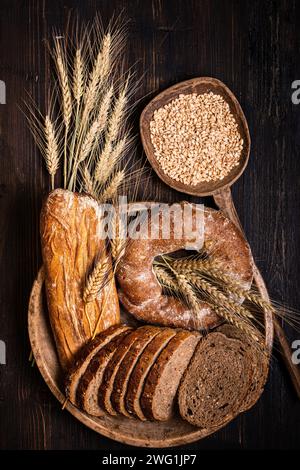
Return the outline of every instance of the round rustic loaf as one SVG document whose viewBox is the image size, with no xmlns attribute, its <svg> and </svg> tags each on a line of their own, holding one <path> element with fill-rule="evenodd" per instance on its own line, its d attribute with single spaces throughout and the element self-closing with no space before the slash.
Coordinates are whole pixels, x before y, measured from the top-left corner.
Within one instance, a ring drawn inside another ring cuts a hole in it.
<svg viewBox="0 0 300 470">
<path fill-rule="evenodd" d="M 120 262 L 117 276 L 119 284 L 119 298 L 128 311 L 137 318 L 148 323 L 198 330 L 206 330 L 219 324 L 220 320 L 210 305 L 203 301 L 197 315 L 179 299 L 163 294 L 162 288 L 158 282 L 153 269 L 154 257 L 186 248 L 187 243 L 191 249 L 195 240 L 190 238 L 190 232 L 183 230 L 182 238 L 176 238 L 177 234 L 175 229 L 178 225 L 178 212 L 174 210 L 170 214 L 170 238 L 146 239 L 130 239 L 124 256 Z M 206 207 L 204 213 L 204 245 L 208 254 L 213 251 L 214 259 L 222 264 L 223 269 L 237 281 L 247 290 L 251 285 L 253 274 L 253 262 L 250 249 L 243 235 L 235 225 L 220 212 Z M 191 203 L 191 209 L 192 225 L 196 227 L 196 213 L 203 208 Z M 162 228 L 162 216 L 158 220 L 160 235 Z"/>
</svg>

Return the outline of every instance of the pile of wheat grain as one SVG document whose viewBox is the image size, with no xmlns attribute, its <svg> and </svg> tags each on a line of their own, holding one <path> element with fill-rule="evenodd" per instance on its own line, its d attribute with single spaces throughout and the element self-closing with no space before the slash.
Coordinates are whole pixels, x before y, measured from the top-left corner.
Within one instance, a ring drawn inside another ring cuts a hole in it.
<svg viewBox="0 0 300 470">
<path fill-rule="evenodd" d="M 164 172 L 174 180 L 193 186 L 205 181 L 220 180 L 227 176 L 234 167 L 238 165 L 243 147 L 243 140 L 239 132 L 237 123 L 231 112 L 228 104 L 219 94 L 210 93 L 181 95 L 168 104 L 155 111 L 150 126 L 151 140 L 154 147 L 156 157 Z"/>
</svg>

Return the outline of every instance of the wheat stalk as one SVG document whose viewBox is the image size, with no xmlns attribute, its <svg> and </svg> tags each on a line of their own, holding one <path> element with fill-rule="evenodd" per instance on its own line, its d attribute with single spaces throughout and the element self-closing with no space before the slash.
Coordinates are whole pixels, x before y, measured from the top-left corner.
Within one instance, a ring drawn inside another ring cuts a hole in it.
<svg viewBox="0 0 300 470">
<path fill-rule="evenodd" d="M 72 100 L 67 70 L 61 47 L 58 41 L 56 41 L 56 62 L 59 80 L 61 85 L 61 90 L 63 110 L 63 118 L 65 125 L 67 131 L 70 125 L 71 118 L 72 112 Z"/>
<path fill-rule="evenodd" d="M 211 285 L 194 274 L 193 273 L 192 279 L 185 274 L 180 274 L 168 265 L 172 272 L 176 278 L 175 280 L 166 270 L 167 269 L 155 264 L 154 269 L 158 279 L 161 284 L 169 288 L 178 295 L 183 294 L 191 307 L 196 313 L 199 309 L 199 300 L 192 286 L 194 285 L 207 293 L 212 298 L 207 300 L 215 312 L 220 316 L 249 335 L 253 339 L 257 342 L 261 340 L 259 331 L 254 327 L 251 324 L 248 319 L 250 315 L 245 316 L 244 308 L 231 302 L 225 295 L 225 299 L 219 297 L 220 292 L 216 292 Z"/>
<path fill-rule="evenodd" d="M 245 290 L 240 283 L 233 280 L 232 276 L 228 275 L 222 271 L 222 265 L 213 260 L 205 259 L 206 260 L 192 259 L 179 259 L 174 261 L 174 267 L 179 270 L 182 270 L 188 273 L 192 273 L 198 271 L 205 273 L 210 277 L 222 282 L 222 286 L 227 292 L 244 298 L 250 302 L 258 305 L 261 309 L 275 313 L 275 310 L 271 303 L 264 300 L 261 296 L 250 291 Z"/>
<path fill-rule="evenodd" d="M 120 160 L 124 151 L 129 143 L 128 136 L 126 135 L 120 140 L 116 143 L 115 148 L 112 148 L 111 142 L 106 143 L 102 154 L 96 166 L 95 171 L 95 178 L 100 184 L 104 184 L 108 179 L 116 166 Z"/>
<path fill-rule="evenodd" d="M 87 166 L 85 165 L 82 170 L 83 185 L 84 191 L 85 191 L 92 196 L 96 198 L 95 188 L 93 179 Z"/>
<path fill-rule="evenodd" d="M 81 99 L 83 95 L 84 91 L 84 85 L 85 81 L 84 76 L 85 75 L 84 70 L 84 64 L 83 62 L 81 48 L 77 48 L 75 55 L 73 73 L 73 94 L 78 106 L 79 107 Z"/>
<path fill-rule="evenodd" d="M 48 114 L 45 119 L 45 161 L 47 169 L 51 177 L 51 186 L 54 190 L 54 177 L 56 173 L 59 166 L 59 153 L 57 140 L 54 125 L 51 120 Z"/>
<path fill-rule="evenodd" d="M 112 176 L 111 180 L 99 197 L 99 203 L 103 203 L 114 198 L 117 194 L 117 192 L 125 177 L 125 170 L 121 170 L 117 172 Z"/>
<path fill-rule="evenodd" d="M 110 59 L 111 45 L 112 39 L 110 33 L 109 33 L 104 36 L 102 43 L 102 49 L 98 53 L 92 70 L 90 75 L 89 82 L 85 95 L 85 101 L 84 118 L 88 116 L 94 105 L 97 100 L 97 96 L 99 87 L 104 82 L 107 77 L 109 70 L 111 60 Z"/>
<path fill-rule="evenodd" d="M 126 243 L 126 235 L 122 221 L 120 217 L 119 212 L 117 208 L 115 208 L 115 212 L 111 222 L 111 226 L 112 236 L 110 241 L 111 247 L 111 253 L 114 265 L 115 272 L 117 269 L 118 265 L 120 261 L 125 255 Z"/>
<path fill-rule="evenodd" d="M 83 294 L 83 302 L 88 303 L 94 301 L 97 297 L 99 293 L 104 286 L 108 279 L 111 273 L 111 265 L 109 257 L 105 256 L 98 262 L 89 276 L 86 283 Z"/>
</svg>

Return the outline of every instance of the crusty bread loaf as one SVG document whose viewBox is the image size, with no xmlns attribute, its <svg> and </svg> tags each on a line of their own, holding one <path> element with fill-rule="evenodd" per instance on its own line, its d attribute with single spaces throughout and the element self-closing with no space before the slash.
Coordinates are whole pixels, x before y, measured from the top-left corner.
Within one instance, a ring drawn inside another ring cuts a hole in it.
<svg viewBox="0 0 300 470">
<path fill-rule="evenodd" d="M 204 428 L 210 428 L 224 424 L 235 416 L 240 410 L 249 390 L 252 375 L 251 356 L 247 351 L 247 346 L 239 340 L 228 338 L 223 334 L 218 332 L 210 334 L 200 342 L 180 384 L 178 397 L 179 409 L 182 418 L 194 425 Z"/>
<path fill-rule="evenodd" d="M 41 241 L 46 280 L 46 290 L 50 320 L 56 342 L 59 358 L 63 367 L 67 369 L 82 346 L 88 342 L 94 335 L 119 322 L 120 316 L 118 298 L 113 278 L 100 292 L 96 300 L 85 304 L 83 300 L 83 292 L 87 276 L 99 254 L 105 250 L 105 243 L 101 236 L 101 221 L 99 215 L 99 207 L 97 201 L 86 195 L 75 193 L 58 188 L 49 195 L 43 207 L 41 215 Z"/>
<path fill-rule="evenodd" d="M 113 386 L 111 393 L 111 403 L 113 408 L 116 412 L 128 417 L 132 416 L 127 412 L 125 400 L 127 391 L 127 386 L 132 372 L 141 355 L 146 347 L 161 330 L 159 327 L 149 326 L 144 326 L 136 329 L 136 340 L 123 358 L 115 376 Z"/>
<path fill-rule="evenodd" d="M 72 366 L 66 378 L 66 396 L 70 401 L 71 403 L 76 404 L 76 394 L 78 385 L 81 378 L 95 355 L 108 343 L 122 332 L 126 331 L 130 329 L 127 325 L 114 325 L 106 330 L 100 333 L 92 340 L 85 346 L 80 351 L 80 356 L 75 362 Z"/>
<path fill-rule="evenodd" d="M 121 332 L 113 338 L 94 356 L 80 380 L 77 388 L 76 399 L 77 405 L 91 415 L 95 416 L 99 416 L 103 415 L 103 411 L 99 406 L 98 400 L 99 388 L 102 381 L 105 368 L 116 350 L 122 342 L 125 337 L 130 333 L 129 329 Z"/>
<path fill-rule="evenodd" d="M 140 401 L 142 410 L 146 418 L 151 420 L 166 421 L 171 418 L 174 410 L 175 399 L 180 381 L 194 353 L 196 347 L 201 337 L 197 332 L 193 333 L 186 331 L 180 331 L 168 343 L 154 363 L 146 379 Z"/>
<path fill-rule="evenodd" d="M 152 336 L 152 331 L 154 336 L 160 332 L 159 328 L 154 329 L 150 327 L 141 327 L 126 336 L 110 360 L 105 369 L 102 382 L 99 388 L 99 406 L 105 410 L 112 415 L 117 415 L 117 413 L 114 409 L 111 403 L 111 396 L 113 389 L 114 382 L 118 371 L 122 364 L 126 355 L 128 358 L 128 351 L 130 351 L 132 347 L 135 347 L 138 339 L 140 342 L 142 331 L 146 329 L 145 334 Z"/>
<path fill-rule="evenodd" d="M 161 286 L 158 282 L 153 269 L 153 262 L 155 257 L 185 248 L 188 243 L 190 247 L 195 241 L 191 237 L 190 231 L 183 225 L 182 212 L 173 210 L 170 215 L 170 236 L 166 238 L 147 238 L 133 239 L 128 243 L 125 256 L 120 261 L 117 275 L 119 284 L 119 297 L 128 312 L 144 322 L 187 329 L 204 330 L 215 327 L 220 321 L 212 306 L 203 300 L 197 314 L 179 299 L 164 294 Z M 241 232 L 221 211 L 205 208 L 204 213 L 204 242 L 207 249 L 212 251 L 215 260 L 222 265 L 223 269 L 237 281 L 247 290 L 251 286 L 253 275 L 253 261 L 248 243 Z M 203 209 L 199 205 L 190 204 L 193 214 L 186 219 L 193 227 L 197 227 L 195 214 Z M 158 222 L 154 221 L 160 230 L 160 235 L 163 231 L 162 216 Z M 178 224 L 184 231 L 180 236 L 176 231 Z M 178 210 L 182 208 L 183 203 L 177 205 Z M 150 218 L 152 212 L 149 209 L 148 214 Z"/>
<path fill-rule="evenodd" d="M 161 332 L 150 342 L 141 355 L 130 376 L 127 387 L 126 400 L 126 409 L 131 415 L 145 421 L 146 419 L 140 404 L 140 400 L 144 385 L 145 380 L 151 368 L 157 359 L 161 352 L 169 342 L 176 334 L 178 330 L 167 328 L 163 328 Z"/>
<path fill-rule="evenodd" d="M 241 412 L 250 409 L 259 399 L 263 391 L 267 379 L 269 366 L 269 359 L 267 351 L 264 349 L 263 345 L 260 346 L 239 329 L 229 324 L 224 324 L 216 329 L 228 337 L 240 340 L 246 345 L 248 352 L 251 357 L 252 374 L 248 392 L 241 407 Z"/>
</svg>

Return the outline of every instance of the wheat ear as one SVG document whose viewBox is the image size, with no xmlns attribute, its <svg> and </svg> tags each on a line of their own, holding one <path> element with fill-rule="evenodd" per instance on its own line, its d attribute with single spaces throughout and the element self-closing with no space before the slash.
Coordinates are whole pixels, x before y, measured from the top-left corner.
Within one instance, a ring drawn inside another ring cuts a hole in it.
<svg viewBox="0 0 300 470">
<path fill-rule="evenodd" d="M 58 41 L 56 41 L 56 55 L 55 57 L 58 76 L 61 89 L 62 102 L 63 114 L 63 119 L 65 126 L 64 149 L 64 187 L 66 187 L 67 177 L 67 141 L 68 133 L 70 125 L 72 113 L 72 100 L 70 88 L 68 75 L 65 61 L 63 57 L 62 51 Z"/>
<path fill-rule="evenodd" d="M 103 150 L 99 158 L 95 171 L 95 177 L 100 184 L 104 184 L 111 174 L 115 165 L 124 149 L 122 149 L 122 145 L 126 146 L 126 139 L 118 147 L 118 143 L 114 149 L 114 143 L 120 131 L 122 121 L 124 117 L 124 113 L 127 100 L 126 94 L 128 86 L 128 81 L 120 93 L 118 98 L 114 104 L 112 113 L 110 117 Z"/>
<path fill-rule="evenodd" d="M 231 276 L 228 275 L 222 271 L 222 266 L 214 261 L 206 259 L 207 260 L 201 260 L 184 259 L 180 260 L 176 260 L 173 265 L 178 269 L 183 269 L 187 272 L 200 271 L 217 280 L 222 282 L 222 286 L 228 293 L 235 294 L 240 297 L 244 297 L 248 301 L 257 305 L 263 310 L 269 311 L 274 313 L 275 310 L 271 303 L 264 300 L 261 296 L 250 291 L 245 290 L 239 283 L 234 281 Z"/>
<path fill-rule="evenodd" d="M 108 113 L 112 95 L 112 88 L 111 86 L 105 94 L 101 103 L 100 108 L 98 114 L 96 118 L 92 124 L 83 142 L 79 156 L 78 163 L 82 162 L 91 152 L 95 143 L 104 129 L 106 124 Z"/>
<path fill-rule="evenodd" d="M 83 186 L 85 192 L 96 198 L 95 188 L 94 181 L 87 166 L 85 165 L 82 170 Z"/>
<path fill-rule="evenodd" d="M 111 265 L 110 260 L 107 255 L 98 262 L 89 276 L 83 293 L 83 299 L 85 303 L 93 302 L 97 297 L 99 293 L 107 281 L 111 273 Z"/>
<path fill-rule="evenodd" d="M 120 261 L 125 255 L 126 241 L 126 236 L 123 225 L 121 220 L 117 209 L 115 209 L 115 213 L 111 223 L 112 233 L 111 242 L 110 240 L 111 246 L 111 254 L 113 259 L 115 272 Z"/>
<path fill-rule="evenodd" d="M 102 47 L 97 56 L 93 68 L 91 72 L 87 89 L 85 93 L 85 106 L 83 116 L 84 121 L 88 116 L 95 104 L 98 93 L 99 86 L 103 84 L 108 75 L 110 66 L 111 42 L 111 37 L 110 32 L 104 36 L 102 43 Z"/>
<path fill-rule="evenodd" d="M 48 114 L 45 119 L 45 161 L 47 169 L 51 177 L 51 188 L 54 189 L 54 178 L 56 173 L 59 166 L 59 153 L 57 140 L 54 126 Z"/>
<path fill-rule="evenodd" d="M 100 203 L 104 203 L 109 200 L 113 199 L 117 194 L 117 192 L 125 177 L 125 170 L 121 170 L 117 172 L 112 176 L 111 180 L 99 197 L 99 201 Z"/>
<path fill-rule="evenodd" d="M 120 160 L 124 151 L 128 145 L 129 141 L 127 134 L 120 140 L 116 144 L 113 149 L 110 144 L 106 146 L 95 168 L 95 179 L 101 184 L 105 183 L 108 179 L 116 166 Z"/>
<path fill-rule="evenodd" d="M 77 48 L 75 55 L 73 71 L 73 94 L 78 106 L 79 107 L 81 99 L 83 95 L 84 91 L 84 85 L 85 81 L 84 77 L 85 73 L 84 69 L 84 65 L 82 57 L 81 48 Z"/>
</svg>

